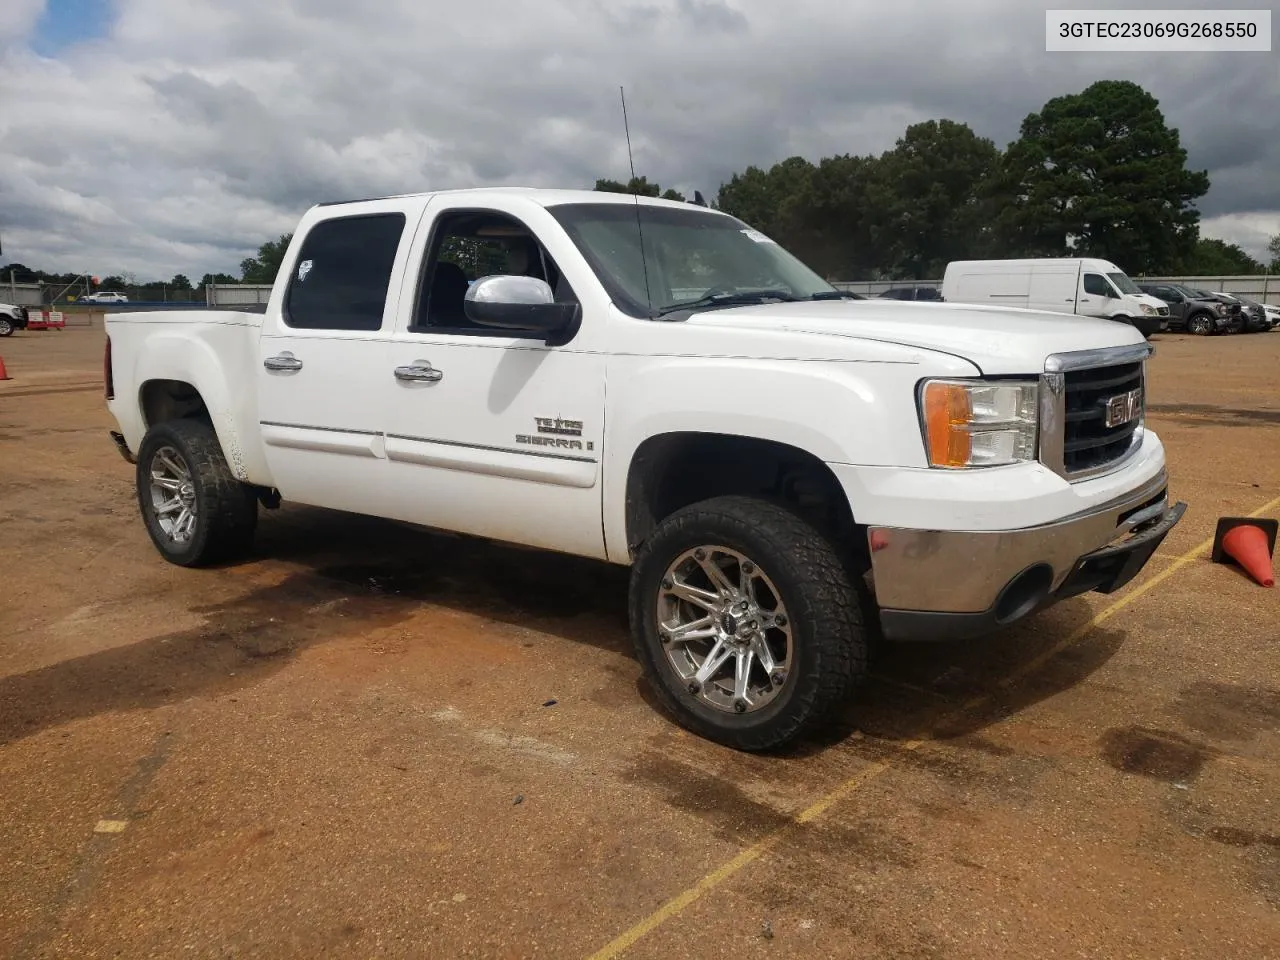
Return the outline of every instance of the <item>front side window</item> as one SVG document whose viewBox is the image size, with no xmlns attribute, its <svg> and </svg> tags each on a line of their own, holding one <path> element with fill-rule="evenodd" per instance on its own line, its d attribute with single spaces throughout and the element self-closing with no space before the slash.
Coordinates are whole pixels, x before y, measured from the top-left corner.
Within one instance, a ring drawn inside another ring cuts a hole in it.
<svg viewBox="0 0 1280 960">
<path fill-rule="evenodd" d="M 576 294 L 552 257 L 530 228 L 515 217 L 493 210 L 466 210 L 441 213 L 433 227 L 433 234 L 421 277 L 417 308 L 411 329 L 417 332 L 427 330 L 509 337 L 514 332 L 475 324 L 465 314 L 465 299 L 468 288 L 477 280 L 490 275 L 526 276 L 545 281 L 551 287 L 554 300 L 563 303 L 577 303 Z"/>
<path fill-rule="evenodd" d="M 1113 290 L 1107 282 L 1101 275 L 1095 274 L 1085 274 L 1083 284 L 1085 293 L 1090 295 L 1110 298 L 1114 296 Z"/>
<path fill-rule="evenodd" d="M 401 212 L 337 218 L 315 224 L 305 237 L 286 290 L 284 313 L 286 325 L 295 328 L 356 331 L 377 331 L 381 326 L 395 257 L 407 219 Z"/>
<path fill-rule="evenodd" d="M 554 206 L 549 209 L 595 271 L 617 305 L 631 316 L 644 317 L 671 311 L 710 298 L 770 292 L 782 299 L 811 299 L 818 295 L 840 296 L 835 288 L 772 240 L 733 217 L 699 208 L 682 209 L 643 204 L 605 203 L 583 203 Z"/>
</svg>

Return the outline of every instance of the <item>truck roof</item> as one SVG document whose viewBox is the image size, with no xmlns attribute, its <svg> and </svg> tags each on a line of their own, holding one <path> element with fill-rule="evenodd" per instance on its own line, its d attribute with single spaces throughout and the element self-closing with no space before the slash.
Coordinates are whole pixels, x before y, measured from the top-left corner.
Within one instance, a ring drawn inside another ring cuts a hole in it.
<svg viewBox="0 0 1280 960">
<path fill-rule="evenodd" d="M 495 186 L 422 191 L 368 198 L 321 202 L 314 206 L 327 207 L 383 200 L 438 196 L 464 196 L 468 194 L 481 194 L 504 193 L 517 194 L 543 206 L 548 207 L 572 203 L 636 203 L 636 195 L 592 190 L 543 188 L 519 186 Z M 686 208 L 697 205 L 690 201 L 678 201 L 646 196 L 638 196 L 639 203 L 649 205 Z"/>
</svg>

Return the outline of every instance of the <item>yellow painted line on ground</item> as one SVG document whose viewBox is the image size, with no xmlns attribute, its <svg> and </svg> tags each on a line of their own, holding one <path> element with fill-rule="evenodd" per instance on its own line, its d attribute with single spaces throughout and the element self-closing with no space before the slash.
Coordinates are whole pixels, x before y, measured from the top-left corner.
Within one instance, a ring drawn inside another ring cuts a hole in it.
<svg viewBox="0 0 1280 960">
<path fill-rule="evenodd" d="M 620 956 L 655 929 L 682 912 L 700 898 L 742 870 L 780 842 L 789 830 L 812 821 L 841 801 L 891 768 L 898 758 L 877 761 L 845 781 L 796 815 L 787 823 L 701 878 L 695 884 L 668 900 L 663 905 L 590 956 L 587 960 L 611 960 Z M 1017 668 L 1001 680 L 999 686 L 1007 688 L 1028 675 L 1183 568 L 1211 549 L 1213 542 L 1212 537 L 1172 560 L 1167 567 L 1117 599 L 1059 642 Z M 941 726 L 986 703 L 992 695 L 983 694 L 968 701 L 959 708 L 944 715 L 935 726 Z M 1246 516 L 1260 517 L 1280 506 L 1279 496 Z M 929 741 L 922 738 L 898 744 L 898 749 L 905 752 L 915 751 Z"/>
</svg>

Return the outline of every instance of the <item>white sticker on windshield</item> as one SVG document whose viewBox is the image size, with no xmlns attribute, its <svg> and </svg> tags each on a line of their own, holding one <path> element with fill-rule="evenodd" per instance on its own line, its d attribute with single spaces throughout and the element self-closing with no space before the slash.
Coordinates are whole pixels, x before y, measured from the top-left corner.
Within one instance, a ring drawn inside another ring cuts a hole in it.
<svg viewBox="0 0 1280 960">
<path fill-rule="evenodd" d="M 741 232 L 756 243 L 775 243 L 772 239 L 760 232 L 750 228 L 745 228 Z"/>
<path fill-rule="evenodd" d="M 298 269 L 298 279 L 300 282 L 305 280 L 307 276 L 311 271 L 313 266 L 313 261 L 309 259 L 300 263 Z"/>
</svg>

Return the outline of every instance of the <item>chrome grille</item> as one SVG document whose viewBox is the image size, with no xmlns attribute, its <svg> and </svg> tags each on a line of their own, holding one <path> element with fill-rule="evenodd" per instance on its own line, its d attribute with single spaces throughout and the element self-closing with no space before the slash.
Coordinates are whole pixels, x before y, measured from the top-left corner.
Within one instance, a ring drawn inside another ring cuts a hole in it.
<svg viewBox="0 0 1280 960">
<path fill-rule="evenodd" d="M 1067 475 L 1093 470 L 1107 465 L 1123 457 L 1128 451 L 1134 434 L 1141 422 L 1141 414 L 1111 427 L 1107 426 L 1108 402 L 1137 389 L 1140 399 L 1143 386 L 1142 362 L 1066 372 L 1064 398 L 1063 466 Z"/>
<path fill-rule="evenodd" d="M 1073 482 L 1114 470 L 1141 444 L 1145 409 L 1145 361 L 1153 349 L 1148 344 L 1049 356 L 1041 382 L 1039 460 L 1056 473 Z"/>
<path fill-rule="evenodd" d="M 1157 310 L 1157 315 L 1162 317 L 1166 317 L 1170 315 L 1170 312 L 1168 306 L 1160 306 L 1156 308 Z"/>
</svg>

